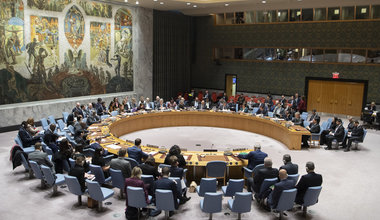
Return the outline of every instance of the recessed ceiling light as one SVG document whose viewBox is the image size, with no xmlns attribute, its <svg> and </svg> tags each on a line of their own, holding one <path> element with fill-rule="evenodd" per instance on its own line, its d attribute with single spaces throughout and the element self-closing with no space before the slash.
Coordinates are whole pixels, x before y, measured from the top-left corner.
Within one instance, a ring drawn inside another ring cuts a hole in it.
<svg viewBox="0 0 380 220">
<path fill-rule="evenodd" d="M 188 6 L 192 4 L 189 2 L 186 3 Z"/>
<path fill-rule="evenodd" d="M 128 0 L 123 0 L 126 2 L 128 2 Z"/>
<path fill-rule="evenodd" d="M 165 4 L 163 3 L 165 2 L 160 2 L 161 5 Z"/>
<path fill-rule="evenodd" d="M 157 2 L 159 0 L 154 0 L 152 1 Z"/>
<path fill-rule="evenodd" d="M 139 1 L 136 1 L 136 5 L 140 4 L 139 3 Z"/>
<path fill-rule="evenodd" d="M 225 5 L 226 7 L 230 5 L 228 4 L 227 2 Z"/>
<path fill-rule="evenodd" d="M 262 0 L 262 3 L 265 4 L 266 2 L 266 0 Z"/>
<path fill-rule="evenodd" d="M 198 7 L 196 6 L 198 5 L 193 5 L 194 8 Z"/>
</svg>

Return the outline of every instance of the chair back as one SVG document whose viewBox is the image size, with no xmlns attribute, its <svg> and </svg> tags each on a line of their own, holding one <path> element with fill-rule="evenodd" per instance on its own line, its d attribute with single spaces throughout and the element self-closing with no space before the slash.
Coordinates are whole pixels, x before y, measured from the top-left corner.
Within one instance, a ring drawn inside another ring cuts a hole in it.
<svg viewBox="0 0 380 220">
<path fill-rule="evenodd" d="M 182 190 L 181 179 L 178 177 L 169 177 L 169 179 L 171 179 L 175 181 L 176 183 L 176 185 L 178 193 L 180 193 L 181 195 Z"/>
<path fill-rule="evenodd" d="M 303 126 L 306 127 L 310 125 L 310 122 L 305 120 L 303 123 Z"/>
<path fill-rule="evenodd" d="M 111 114 L 112 116 L 116 116 L 120 113 L 117 111 L 112 111 Z"/>
<path fill-rule="evenodd" d="M 134 159 L 133 158 L 125 157 L 124 159 L 130 162 L 131 168 L 132 169 L 136 166 L 138 166 L 138 162 Z"/>
<path fill-rule="evenodd" d="M 73 126 L 71 125 L 69 125 L 68 128 L 71 134 L 74 135 L 75 135 L 75 131 Z"/>
<path fill-rule="evenodd" d="M 321 126 L 320 130 L 320 134 L 323 130 L 327 130 L 328 128 L 329 122 L 328 121 L 324 121 Z"/>
<path fill-rule="evenodd" d="M 86 180 L 88 191 L 89 194 L 91 198 L 97 201 L 102 201 L 104 200 L 104 196 L 102 192 L 101 188 L 98 182 L 87 180 Z"/>
<path fill-rule="evenodd" d="M 207 163 L 206 168 L 206 176 L 209 177 L 224 177 L 225 175 L 227 164 L 226 162 L 222 161 L 211 161 Z"/>
<path fill-rule="evenodd" d="M 58 126 L 60 130 L 60 131 L 64 131 L 65 125 L 63 121 L 61 120 L 63 119 L 59 119 L 57 122 Z"/>
<path fill-rule="evenodd" d="M 329 128 L 333 120 L 333 118 L 330 118 L 327 120 L 328 124 L 328 128 Z"/>
<path fill-rule="evenodd" d="M 15 139 L 14 139 L 16 144 L 17 144 L 22 148 L 24 148 L 21 140 L 18 134 Z"/>
<path fill-rule="evenodd" d="M 200 184 L 199 190 L 199 194 L 200 196 L 204 196 L 206 192 L 216 192 L 217 185 L 216 178 L 202 178 Z"/>
<path fill-rule="evenodd" d="M 156 199 L 156 209 L 159 210 L 169 211 L 173 211 L 175 210 L 175 206 L 172 191 L 170 190 L 164 190 L 158 189 L 155 191 Z"/>
<path fill-rule="evenodd" d="M 364 142 L 365 137 L 367 133 L 367 130 L 365 129 L 363 129 L 363 137 L 361 141 Z"/>
<path fill-rule="evenodd" d="M 307 207 L 313 205 L 317 203 L 318 199 L 319 196 L 322 188 L 321 186 L 317 186 L 315 187 L 310 187 L 307 189 L 303 199 L 304 201 L 303 206 Z"/>
<path fill-rule="evenodd" d="M 154 176 L 152 175 L 141 175 L 141 179 L 144 183 L 145 184 L 150 184 L 148 185 L 153 186 L 154 182 Z"/>
<path fill-rule="evenodd" d="M 75 167 L 75 160 L 71 158 L 69 158 L 70 167 L 73 168 Z"/>
<path fill-rule="evenodd" d="M 40 165 L 38 165 L 38 163 L 34 161 L 29 161 L 29 163 L 34 173 L 35 177 L 39 179 L 43 179 L 43 175 L 41 171 Z"/>
<path fill-rule="evenodd" d="M 62 159 L 63 169 L 64 171 L 69 172 L 70 172 L 70 166 L 69 162 L 65 159 L 63 161 Z"/>
<path fill-rule="evenodd" d="M 254 107 L 252 111 L 253 115 L 254 114 L 258 111 L 259 108 L 258 107 Z"/>
<path fill-rule="evenodd" d="M 145 195 L 143 188 L 139 187 L 134 187 L 128 186 L 127 189 L 128 202 L 128 206 L 129 206 L 137 208 L 143 208 L 147 206 Z"/>
<path fill-rule="evenodd" d="M 230 179 L 227 186 L 226 191 L 226 195 L 224 196 L 235 196 L 235 193 L 241 192 L 243 191 L 244 183 L 244 179 Z"/>
<path fill-rule="evenodd" d="M 124 189 L 125 181 L 125 180 L 121 171 L 122 170 L 117 170 L 110 168 L 109 170 L 112 180 L 112 186 L 114 186 L 115 187 L 123 190 Z"/>
<path fill-rule="evenodd" d="M 69 115 L 69 113 L 67 112 L 62 112 L 63 120 L 66 124 L 67 123 L 67 119 Z"/>
<path fill-rule="evenodd" d="M 253 173 L 253 175 L 259 171 L 257 170 L 261 170 L 259 169 L 264 168 L 264 164 L 259 164 L 257 165 L 256 165 L 252 171 Z"/>
<path fill-rule="evenodd" d="M 288 179 L 295 181 L 294 182 L 294 186 L 295 186 L 298 180 L 300 175 L 298 174 L 294 174 L 292 175 L 288 175 Z"/>
<path fill-rule="evenodd" d="M 50 147 L 46 147 L 45 150 L 45 152 L 49 155 L 53 155 L 53 152 L 51 148 Z"/>
<path fill-rule="evenodd" d="M 83 149 L 83 154 L 87 157 L 93 157 L 95 152 L 96 151 L 92 148 L 85 148 L 87 149 Z"/>
<path fill-rule="evenodd" d="M 300 117 L 305 121 L 307 121 L 308 113 L 307 112 L 303 112 Z"/>
<path fill-rule="evenodd" d="M 21 162 L 25 169 L 29 171 L 31 169 L 28 162 L 22 153 L 20 154 L 21 158 Z"/>
<path fill-rule="evenodd" d="M 81 195 L 85 194 L 81 191 L 81 187 L 77 178 L 77 177 L 65 175 L 64 178 L 70 192 L 75 195 Z"/>
<path fill-rule="evenodd" d="M 272 112 L 268 112 L 268 116 L 272 118 L 273 118 L 274 113 Z"/>
<path fill-rule="evenodd" d="M 271 186 L 278 182 L 278 178 L 271 178 L 269 179 L 264 179 L 263 183 L 262 184 L 260 189 L 260 193 L 258 194 L 261 194 Z"/>
<path fill-rule="evenodd" d="M 208 192 L 209 193 L 205 193 L 202 211 L 206 212 L 207 213 L 214 213 L 221 212 L 222 208 L 222 193 L 215 193 L 217 192 L 212 193 Z"/>
<path fill-rule="evenodd" d="M 48 119 L 51 124 L 56 124 L 56 123 L 55 119 L 53 115 L 49 115 L 51 116 L 48 116 Z"/>
<path fill-rule="evenodd" d="M 250 212 L 251 211 L 252 193 L 248 192 L 237 192 L 235 195 L 234 201 L 233 204 L 231 211 L 233 212 L 240 213 Z"/>
<path fill-rule="evenodd" d="M 244 176 L 245 178 L 249 178 L 252 177 L 253 170 L 248 169 L 250 168 L 244 167 L 243 168 L 244 172 Z"/>
<path fill-rule="evenodd" d="M 160 164 L 159 163 L 158 168 L 161 169 L 165 167 L 166 167 L 170 168 L 171 166 L 172 165 L 164 164 Z"/>
<path fill-rule="evenodd" d="M 43 118 L 39 121 L 41 121 L 41 125 L 44 130 L 47 130 L 49 128 L 49 124 L 46 118 Z"/>
<path fill-rule="evenodd" d="M 105 177 L 103 171 L 101 167 L 97 165 L 89 164 L 91 173 L 95 175 L 95 180 L 101 184 L 105 183 Z"/>
<path fill-rule="evenodd" d="M 277 210 L 280 211 L 285 211 L 293 208 L 295 199 L 297 193 L 297 189 L 294 188 L 294 189 L 285 190 L 282 192 L 278 202 L 277 207 L 273 207 Z"/>
<path fill-rule="evenodd" d="M 45 180 L 49 186 L 53 186 L 55 183 L 55 179 L 52 173 L 50 168 L 46 166 L 42 165 L 40 166 L 43 174 L 45 178 Z"/>
</svg>

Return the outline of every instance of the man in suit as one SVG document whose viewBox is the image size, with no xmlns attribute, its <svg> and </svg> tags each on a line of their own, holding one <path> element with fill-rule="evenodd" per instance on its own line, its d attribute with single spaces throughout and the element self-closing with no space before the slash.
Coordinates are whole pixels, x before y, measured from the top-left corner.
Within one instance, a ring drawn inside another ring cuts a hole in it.
<svg viewBox="0 0 380 220">
<path fill-rule="evenodd" d="M 363 141 L 364 134 L 364 130 L 362 126 L 360 124 L 359 126 L 359 121 L 356 120 L 354 124 L 354 126 L 351 132 L 348 133 L 347 137 L 348 141 L 348 145 L 344 140 L 343 147 L 347 148 L 343 151 L 346 152 L 350 151 L 350 147 L 351 147 L 353 141 Z"/>
<path fill-rule="evenodd" d="M 223 101 L 219 107 L 219 110 L 223 110 L 221 111 L 225 110 L 225 111 L 229 109 L 228 105 L 227 107 L 227 102 L 225 101 Z"/>
<path fill-rule="evenodd" d="M 72 113 L 77 112 L 78 112 L 83 118 L 84 116 L 81 106 L 79 102 L 77 102 L 75 107 L 73 108 Z"/>
<path fill-rule="evenodd" d="M 304 125 L 303 126 L 304 122 L 303 124 L 304 120 L 300 117 L 300 113 L 298 111 L 297 113 L 296 111 L 295 116 L 292 120 L 293 124 L 295 125 L 299 125 L 303 127 Z"/>
<path fill-rule="evenodd" d="M 312 113 L 308 121 L 312 122 L 314 119 L 314 118 L 319 117 L 317 113 L 316 114 L 316 109 L 314 109 L 313 108 Z"/>
<path fill-rule="evenodd" d="M 348 133 L 349 131 L 350 133 L 355 126 L 355 123 L 352 117 L 350 117 L 348 118 L 349 124 L 347 126 Z"/>
<path fill-rule="evenodd" d="M 264 163 L 264 159 L 269 156 L 268 155 L 267 153 L 261 151 L 261 146 L 259 145 L 255 145 L 254 150 L 247 154 L 240 154 L 236 156 L 239 158 L 244 159 L 248 159 L 248 163 L 247 168 L 253 170 L 257 165 L 262 164 Z"/>
<path fill-rule="evenodd" d="M 325 150 L 331 150 L 332 141 L 335 139 L 339 142 L 342 142 L 344 138 L 345 133 L 344 128 L 342 125 L 342 123 L 341 119 L 338 119 L 336 123 L 337 123 L 337 125 L 334 131 L 332 131 L 326 136 L 326 140 L 327 148 L 326 146 Z"/>
<path fill-rule="evenodd" d="M 211 99 L 211 95 L 209 94 L 208 90 L 206 90 L 204 96 L 203 95 L 203 100 L 204 100 L 208 99 L 206 98 Z"/>
<path fill-rule="evenodd" d="M 256 194 L 255 193 L 255 198 L 262 198 L 262 195 L 257 195 L 260 193 L 260 189 L 264 179 L 273 178 L 279 177 L 278 176 L 278 172 L 279 172 L 277 168 L 272 168 L 272 160 L 268 157 L 264 159 L 264 168 L 259 169 L 255 175 L 254 173 L 253 184 L 253 190 Z"/>
<path fill-rule="evenodd" d="M 275 109 L 274 107 L 273 115 L 278 118 L 282 118 L 284 114 L 284 108 L 282 106 L 281 102 L 278 102 L 278 100 Z"/>
<path fill-rule="evenodd" d="M 41 140 L 40 136 L 34 136 L 36 137 L 31 136 L 31 135 L 27 130 L 28 125 L 26 121 L 23 121 L 19 130 L 18 134 L 20 138 L 20 142 L 21 141 L 24 148 L 29 147 L 40 141 L 42 141 Z"/>
<path fill-rule="evenodd" d="M 287 102 L 287 100 L 286 100 L 284 95 L 282 93 L 281 97 L 280 102 L 283 107 Z"/>
<path fill-rule="evenodd" d="M 44 152 L 42 152 L 42 144 L 39 142 L 38 141 L 35 145 L 35 151 L 31 152 L 28 156 L 28 160 L 37 162 L 40 165 L 44 165 L 50 167 L 51 170 L 54 175 L 55 171 L 55 170 L 53 162 L 48 158 L 48 154 Z"/>
<path fill-rule="evenodd" d="M 304 201 L 303 200 L 304 196 L 306 192 L 309 187 L 320 186 L 321 186 L 323 180 L 321 175 L 314 172 L 315 166 L 313 162 L 307 162 L 306 165 L 306 171 L 308 174 L 302 176 L 300 180 L 296 186 L 297 190 L 297 193 L 295 201 L 298 204 L 302 205 Z"/>
<path fill-rule="evenodd" d="M 256 115 L 258 115 L 262 114 L 264 116 L 268 116 L 268 115 L 267 107 L 264 106 L 264 107 L 261 105 L 256 113 Z"/>
<path fill-rule="evenodd" d="M 318 117 L 315 117 L 310 125 L 305 128 L 311 132 L 309 133 L 315 134 L 319 134 L 320 130 L 320 126 L 319 123 L 320 119 L 318 115 Z M 308 139 L 311 137 L 308 135 L 302 135 L 302 137 L 303 147 L 309 148 Z"/>
<path fill-rule="evenodd" d="M 199 109 L 198 108 L 200 104 L 198 97 L 195 97 L 195 99 L 192 103 L 192 105 L 195 109 Z"/>
<path fill-rule="evenodd" d="M 199 104 L 197 109 L 200 110 L 207 110 L 207 108 L 204 100 L 202 100 L 200 104 Z"/>
<path fill-rule="evenodd" d="M 283 154 L 283 159 L 284 165 L 280 167 L 280 170 L 283 169 L 287 171 L 287 174 L 291 175 L 298 174 L 298 166 L 297 164 L 293 164 L 291 161 L 291 156 L 289 154 L 285 154 L 284 156 Z"/>
<path fill-rule="evenodd" d="M 276 183 L 274 186 L 274 188 L 270 195 L 268 197 L 267 203 L 269 207 L 273 208 L 271 209 L 276 209 L 280 198 L 282 193 L 284 190 L 288 190 L 294 188 L 295 182 L 294 184 L 294 180 L 287 179 L 288 175 L 286 170 L 285 169 L 281 169 L 279 172 L 279 176 L 280 182 Z"/>
<path fill-rule="evenodd" d="M 123 176 L 124 179 L 129 178 L 131 175 L 131 167 L 130 162 L 124 159 L 127 151 L 126 148 L 120 148 L 118 154 L 118 158 L 115 158 L 110 161 L 110 168 L 114 169 L 115 170 L 119 170 L 122 172 Z"/>
<path fill-rule="evenodd" d="M 75 162 L 75 166 L 74 167 L 70 169 L 69 176 L 71 176 L 76 177 L 81 187 L 81 191 L 84 192 L 86 188 L 85 183 L 85 170 L 83 166 L 85 162 L 85 158 L 83 157 L 77 157 Z"/>
<path fill-rule="evenodd" d="M 50 147 L 54 153 L 58 152 L 59 148 L 57 146 L 56 142 L 59 137 L 58 135 L 54 133 L 55 129 L 56 129 L 56 125 L 54 124 L 50 124 L 49 129 L 46 131 L 45 132 L 43 138 L 44 143 Z"/>
<path fill-rule="evenodd" d="M 127 149 L 128 155 L 128 157 L 134 159 L 140 164 L 141 164 L 142 160 L 141 160 L 142 158 L 146 159 L 148 156 L 148 154 L 144 153 L 141 149 L 140 143 L 141 145 L 141 139 L 139 138 L 138 137 L 135 141 L 135 146 L 131 147 Z"/>
<path fill-rule="evenodd" d="M 183 181 L 182 178 L 183 178 L 184 170 L 183 168 L 178 167 L 178 158 L 174 155 L 172 156 L 171 156 L 169 160 L 171 161 L 170 173 L 170 177 L 177 177 L 181 179 L 181 183 Z M 192 198 L 190 197 L 186 197 L 186 187 L 184 184 L 184 188 L 181 187 L 182 190 L 179 193 L 180 204 L 184 204 L 185 203 Z"/>
</svg>

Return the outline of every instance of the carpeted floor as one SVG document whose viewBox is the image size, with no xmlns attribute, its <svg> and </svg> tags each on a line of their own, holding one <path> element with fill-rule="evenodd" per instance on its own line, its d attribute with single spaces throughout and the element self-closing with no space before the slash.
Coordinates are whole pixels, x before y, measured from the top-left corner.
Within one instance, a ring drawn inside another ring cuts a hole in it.
<svg viewBox="0 0 380 220">
<path fill-rule="evenodd" d="M 322 148 L 318 149 L 314 148 L 298 151 L 290 151 L 282 144 L 269 138 L 255 134 L 233 130 L 209 128 L 197 128 L 191 127 L 192 132 L 184 132 L 180 129 L 176 131 L 182 139 L 174 139 L 162 144 L 168 146 L 175 143 L 188 148 L 196 143 L 190 141 L 189 137 L 198 137 L 197 142 L 201 141 L 201 148 L 209 144 L 220 147 L 223 142 L 227 148 L 235 143 L 246 146 L 253 146 L 256 142 L 260 142 L 263 150 L 272 158 L 275 167 L 282 165 L 282 155 L 289 152 L 292 156 L 293 162 L 299 164 L 301 175 L 305 174 L 305 162 L 314 161 L 316 168 L 316 172 L 323 175 L 323 187 L 318 204 L 309 208 L 307 219 L 377 219 L 377 200 L 380 196 L 380 192 L 377 188 L 377 184 L 380 180 L 376 170 L 379 166 L 380 150 L 378 143 L 380 139 L 380 131 L 369 130 L 364 143 L 359 145 L 359 150 L 346 153 L 341 150 L 326 151 Z M 13 139 L 16 135 L 17 131 L 0 134 L 0 166 L 4 168 L 0 170 L 0 193 L 1 197 L 0 210 L 0 219 L 11 219 L 15 220 L 22 219 L 85 219 L 89 218 L 104 219 L 124 219 L 125 201 L 117 198 L 118 190 L 114 189 L 115 195 L 106 201 L 113 203 L 105 206 L 106 210 L 100 213 L 83 205 L 79 207 L 76 206 L 77 198 L 69 192 L 67 188 L 59 188 L 59 196 L 51 197 L 52 189 L 39 189 L 40 181 L 36 179 L 29 179 L 22 166 L 13 170 L 9 158 L 9 150 L 14 143 Z M 195 192 L 187 194 L 193 198 L 178 210 L 172 219 L 207 219 L 208 215 L 202 212 L 199 207 L 200 199 Z M 251 212 L 242 215 L 242 219 L 275 219 L 275 216 L 259 207 L 254 201 Z M 223 211 L 213 215 L 214 219 L 236 219 L 238 214 L 232 213 L 227 207 L 227 198 L 223 198 Z M 171 133 L 162 128 L 163 132 L 159 134 L 151 131 L 152 137 L 138 135 L 143 138 L 143 143 L 147 144 L 151 140 L 166 140 L 172 136 L 163 136 L 164 133 Z M 288 212 L 284 219 L 304 219 L 299 211 Z M 164 219 L 163 213 L 158 216 L 150 219 Z M 83 204 L 86 204 L 86 197 L 82 196 Z"/>
</svg>

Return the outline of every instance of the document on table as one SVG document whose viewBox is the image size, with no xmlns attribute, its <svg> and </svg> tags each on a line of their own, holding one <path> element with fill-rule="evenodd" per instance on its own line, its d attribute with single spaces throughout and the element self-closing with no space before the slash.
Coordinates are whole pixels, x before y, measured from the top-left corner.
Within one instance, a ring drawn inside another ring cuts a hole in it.
<svg viewBox="0 0 380 220">
<path fill-rule="evenodd" d="M 187 160 L 189 156 L 183 155 L 185 156 L 183 156 L 185 160 Z"/>
<path fill-rule="evenodd" d="M 106 145 L 106 147 L 117 150 L 121 148 L 122 147 L 114 144 L 109 144 L 111 145 Z"/>
<path fill-rule="evenodd" d="M 158 153 L 159 152 L 153 151 L 152 151 L 147 154 L 153 156 L 154 156 L 154 155 Z"/>
</svg>

